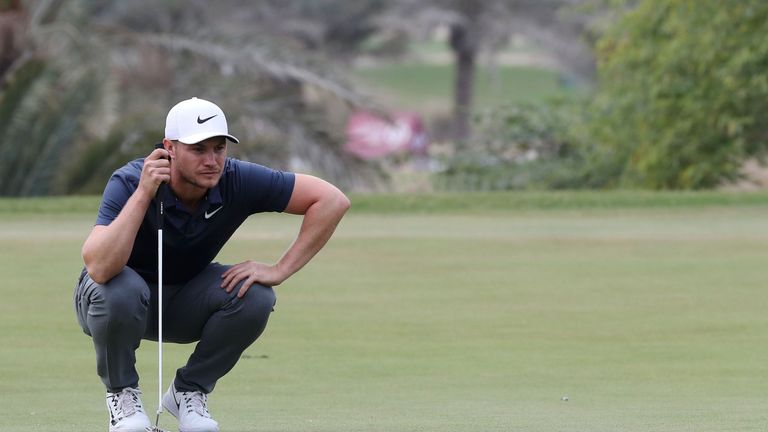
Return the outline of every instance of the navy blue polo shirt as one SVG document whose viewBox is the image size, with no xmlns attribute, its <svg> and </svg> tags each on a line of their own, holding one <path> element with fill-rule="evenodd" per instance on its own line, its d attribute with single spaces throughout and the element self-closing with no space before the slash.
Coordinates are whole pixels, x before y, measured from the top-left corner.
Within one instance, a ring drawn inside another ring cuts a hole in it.
<svg viewBox="0 0 768 432">
<path fill-rule="evenodd" d="M 151 202 L 140 227 L 127 265 L 149 282 L 157 282 L 157 205 L 161 194 L 164 204 L 163 251 L 164 282 L 172 284 L 185 283 L 209 265 L 239 226 L 252 214 L 262 212 L 281 212 L 286 208 L 293 190 L 295 179 L 294 173 L 278 171 L 253 163 L 227 158 L 218 185 L 210 189 L 196 210 L 192 212 L 183 205 L 168 187 Z M 109 225 L 116 217 L 138 186 L 144 159 L 138 159 L 130 162 L 113 173 L 105 189 L 95 225 Z"/>
</svg>

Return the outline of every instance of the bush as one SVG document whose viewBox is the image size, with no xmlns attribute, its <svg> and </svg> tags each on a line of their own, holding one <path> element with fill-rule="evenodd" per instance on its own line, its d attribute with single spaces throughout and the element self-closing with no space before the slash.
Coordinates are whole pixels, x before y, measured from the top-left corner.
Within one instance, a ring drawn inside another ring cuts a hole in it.
<svg viewBox="0 0 768 432">
<path fill-rule="evenodd" d="M 532 106 L 512 106 L 479 116 L 476 135 L 468 149 L 444 161 L 446 168 L 437 179 L 440 187 L 454 189 L 608 188 L 691 189 L 710 188 L 738 178 L 745 159 L 765 157 L 768 146 L 768 47 L 764 40 L 768 27 L 768 2 L 757 0 L 730 1 L 726 8 L 720 0 L 644 0 L 609 29 L 598 44 L 599 86 L 588 101 Z"/>
<path fill-rule="evenodd" d="M 436 188 L 452 190 L 508 190 L 531 189 L 572 189 L 588 187 L 604 187 L 614 182 L 617 175 L 615 167 L 607 163 L 601 148 L 590 144 L 585 127 L 586 101 L 572 100 L 523 105 L 512 105 L 483 112 L 475 118 L 475 130 L 471 145 L 443 161 L 445 168 L 436 177 Z"/>
<path fill-rule="evenodd" d="M 599 142 L 615 156 L 614 163 L 621 166 L 620 184 L 658 189 L 681 188 L 689 189 L 707 188 L 737 177 L 745 158 L 765 155 L 767 135 L 765 125 L 768 120 L 768 45 L 764 41 L 768 28 L 768 2 L 761 0 L 746 0 L 728 3 L 727 7 L 719 0 L 646 0 L 616 24 L 601 40 L 598 47 L 600 90 L 594 102 L 595 115 L 589 125 L 593 141 Z"/>
</svg>

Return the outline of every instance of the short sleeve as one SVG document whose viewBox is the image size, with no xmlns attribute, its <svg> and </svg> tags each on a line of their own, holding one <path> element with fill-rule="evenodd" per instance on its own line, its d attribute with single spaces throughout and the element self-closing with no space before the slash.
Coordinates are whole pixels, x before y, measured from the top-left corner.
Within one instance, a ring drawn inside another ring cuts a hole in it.
<svg viewBox="0 0 768 432">
<path fill-rule="evenodd" d="M 105 188 L 100 205 L 95 225 L 109 225 L 118 215 L 130 197 L 136 189 L 139 180 L 127 174 L 124 168 L 113 173 Z"/>
<path fill-rule="evenodd" d="M 236 165 L 238 192 L 237 191 L 238 200 L 244 200 L 243 205 L 250 214 L 262 212 L 283 212 L 287 206 L 293 191 L 295 180 L 295 173 L 276 170 L 261 165 L 243 161 L 233 160 Z"/>
</svg>

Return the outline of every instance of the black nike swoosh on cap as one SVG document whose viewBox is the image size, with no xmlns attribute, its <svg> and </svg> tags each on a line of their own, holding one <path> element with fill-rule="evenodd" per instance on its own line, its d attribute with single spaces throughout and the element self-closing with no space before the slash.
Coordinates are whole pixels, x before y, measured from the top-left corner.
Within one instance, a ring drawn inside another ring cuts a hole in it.
<svg viewBox="0 0 768 432">
<path fill-rule="evenodd" d="M 198 116 L 197 121 L 198 124 L 202 124 L 213 118 L 217 116 L 218 115 L 215 115 L 208 117 L 204 119 L 201 119 L 200 116 Z"/>
</svg>

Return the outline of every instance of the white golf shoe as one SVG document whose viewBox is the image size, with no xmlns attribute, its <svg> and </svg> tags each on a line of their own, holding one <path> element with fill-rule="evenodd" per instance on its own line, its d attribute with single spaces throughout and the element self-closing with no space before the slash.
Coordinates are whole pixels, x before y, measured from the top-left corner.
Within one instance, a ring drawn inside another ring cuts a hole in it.
<svg viewBox="0 0 768 432">
<path fill-rule="evenodd" d="M 179 420 L 179 432 L 219 432 L 218 423 L 212 419 L 207 407 L 207 394 L 198 391 L 190 392 L 178 392 L 172 383 L 169 389 L 163 396 L 162 404 L 170 413 Z"/>
<path fill-rule="evenodd" d="M 144 410 L 139 396 L 141 393 L 138 389 L 130 388 L 126 388 L 118 393 L 113 393 L 107 392 L 106 397 L 106 402 L 110 413 L 109 432 L 144 432 L 146 428 L 151 427 L 151 423 Z"/>
</svg>

